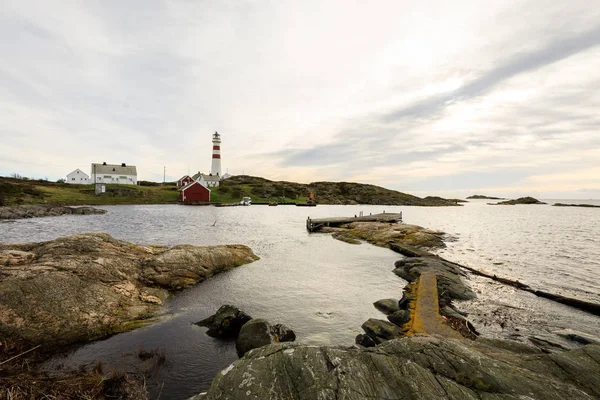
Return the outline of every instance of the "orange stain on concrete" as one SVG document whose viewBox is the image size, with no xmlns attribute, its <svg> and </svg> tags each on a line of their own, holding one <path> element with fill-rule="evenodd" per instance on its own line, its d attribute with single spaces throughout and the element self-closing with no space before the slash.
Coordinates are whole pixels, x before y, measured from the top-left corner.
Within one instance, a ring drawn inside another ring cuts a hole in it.
<svg viewBox="0 0 600 400">
<path fill-rule="evenodd" d="M 463 338 L 462 335 L 444 323 L 439 311 L 438 293 L 437 286 L 437 276 L 433 273 L 423 273 L 415 283 L 416 288 L 408 288 L 415 292 L 416 299 L 412 302 L 409 310 L 411 318 L 409 322 L 403 326 L 407 336 L 411 336 L 417 334 L 435 334 L 452 338 Z"/>
</svg>

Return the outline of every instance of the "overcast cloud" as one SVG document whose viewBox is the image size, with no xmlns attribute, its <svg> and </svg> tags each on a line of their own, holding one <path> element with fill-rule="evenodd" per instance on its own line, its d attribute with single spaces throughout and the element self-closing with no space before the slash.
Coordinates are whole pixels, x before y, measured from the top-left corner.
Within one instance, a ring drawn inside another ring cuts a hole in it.
<svg viewBox="0 0 600 400">
<path fill-rule="evenodd" d="M 140 179 L 161 180 L 165 165 L 168 179 L 210 168 L 211 134 L 217 129 L 222 135 L 222 167 L 232 173 L 306 182 L 328 180 L 361 181 L 420 195 L 462 196 L 478 192 L 505 196 L 530 195 L 545 198 L 600 198 L 600 7 L 589 1 L 370 1 L 141 1 L 54 1 L 4 0 L 0 6 L 0 136 L 0 173 L 59 179 L 77 167 L 89 171 L 91 161 L 136 164 Z"/>
</svg>

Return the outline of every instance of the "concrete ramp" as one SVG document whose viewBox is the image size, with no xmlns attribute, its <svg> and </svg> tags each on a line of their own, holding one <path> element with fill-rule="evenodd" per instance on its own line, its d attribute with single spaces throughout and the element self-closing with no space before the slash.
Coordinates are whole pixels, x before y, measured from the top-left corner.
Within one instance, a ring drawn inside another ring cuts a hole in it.
<svg viewBox="0 0 600 400">
<path fill-rule="evenodd" d="M 416 298 L 411 304 L 410 312 L 411 314 L 411 319 L 404 327 L 407 336 L 411 336 L 417 334 L 439 335 L 450 338 L 463 338 L 461 334 L 445 324 L 443 319 L 439 312 L 439 306 L 437 284 L 437 278 L 434 272 L 427 272 L 422 274 L 416 282 Z"/>
</svg>

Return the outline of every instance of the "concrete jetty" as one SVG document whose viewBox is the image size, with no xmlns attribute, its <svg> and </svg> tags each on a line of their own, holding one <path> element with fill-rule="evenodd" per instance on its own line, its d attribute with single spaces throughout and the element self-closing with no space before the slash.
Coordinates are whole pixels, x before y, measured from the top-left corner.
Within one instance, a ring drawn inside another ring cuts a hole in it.
<svg viewBox="0 0 600 400">
<path fill-rule="evenodd" d="M 308 216 L 306 223 L 306 227 L 309 232 L 314 232 L 325 226 L 330 227 L 335 227 L 355 222 L 387 222 L 391 223 L 396 222 L 402 222 L 402 212 L 398 213 L 382 213 L 365 216 L 364 215 L 351 217 L 338 217 L 330 218 L 312 219 Z"/>
<path fill-rule="evenodd" d="M 410 319 L 403 327 L 406 332 L 406 336 L 410 336 L 418 334 L 434 334 L 446 337 L 459 339 L 463 336 L 445 323 L 439 311 L 439 302 L 437 280 L 437 275 L 433 272 L 427 272 L 420 275 L 416 282 L 416 299 L 409 304 Z"/>
</svg>

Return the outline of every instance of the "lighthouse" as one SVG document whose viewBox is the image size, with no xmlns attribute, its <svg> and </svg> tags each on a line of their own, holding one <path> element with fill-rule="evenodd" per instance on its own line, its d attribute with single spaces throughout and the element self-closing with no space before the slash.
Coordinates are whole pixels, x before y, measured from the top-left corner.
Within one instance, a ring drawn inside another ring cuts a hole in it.
<svg viewBox="0 0 600 400">
<path fill-rule="evenodd" d="M 221 171 L 221 164 L 220 145 L 221 141 L 220 136 L 215 130 L 212 141 L 213 145 L 212 158 L 211 174 L 214 175 L 222 176 Z"/>
</svg>

